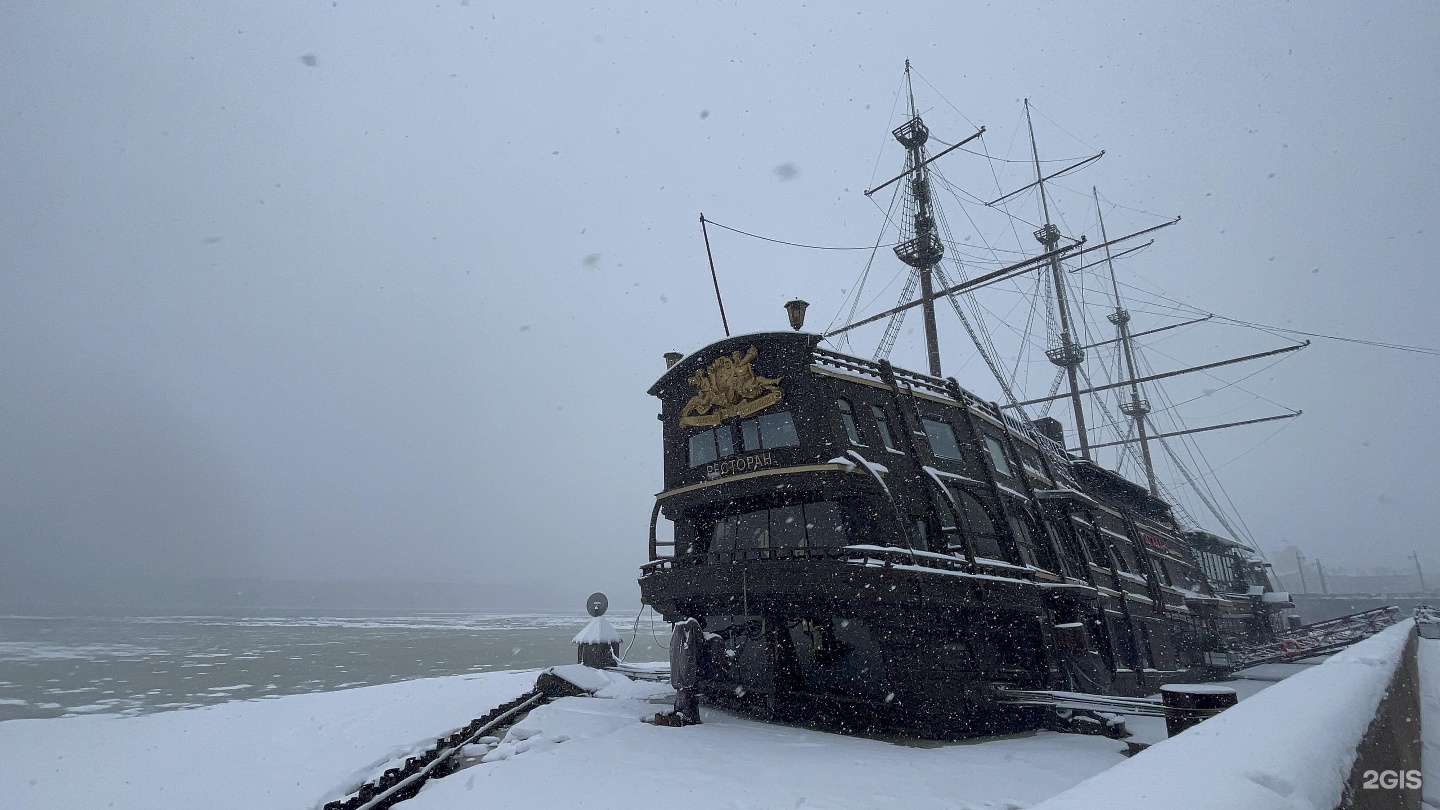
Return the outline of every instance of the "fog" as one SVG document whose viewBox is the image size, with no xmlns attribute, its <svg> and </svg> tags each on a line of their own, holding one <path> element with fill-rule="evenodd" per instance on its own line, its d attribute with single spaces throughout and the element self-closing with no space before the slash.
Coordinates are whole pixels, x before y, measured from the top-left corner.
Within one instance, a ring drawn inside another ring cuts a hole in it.
<svg viewBox="0 0 1440 810">
<path fill-rule="evenodd" d="M 426 6 L 327 2 L 10 4 L 0 19 L 0 556 L 0 609 L 12 612 L 151 606 L 221 607 L 248 583 L 280 580 L 402 609 L 407 594 L 446 593 L 450 607 L 579 610 L 592 590 L 634 607 L 653 495 L 662 488 L 657 403 L 645 394 L 668 350 L 691 351 L 721 336 L 698 216 L 795 243 L 873 245 L 884 216 L 860 191 L 901 169 L 891 110 L 906 58 L 964 117 L 922 85 L 916 92 L 933 130 L 953 142 L 983 123 L 993 152 L 1023 158 L 1021 98 L 1031 98 L 1055 159 L 1106 149 L 1106 158 L 1067 183 L 1137 210 L 1184 216 L 1134 267 L 1157 290 L 1211 312 L 1293 329 L 1426 346 L 1440 345 L 1433 252 L 1436 214 L 1440 10 L 1434 3 L 1004 4 L 527 4 L 524 8 L 458 0 Z M 1440 357 L 1323 339 L 1245 385 L 1305 415 L 1287 424 L 1211 434 L 1203 444 L 1251 531 L 1281 568 L 1289 545 L 1334 567 L 1406 569 L 1412 549 L 1439 583 L 1440 445 L 1432 426 Z M 737 332 L 784 328 L 783 301 L 805 297 L 816 329 L 839 315 L 867 254 L 795 250 L 715 230 L 710 236 L 731 326 Z M 999 396 L 954 321 L 941 325 L 949 373 L 986 396 Z M 1193 363 L 1284 344 L 1220 332 L 1176 356 Z M 892 359 L 922 370 L 923 348 L 907 333 Z M 901 266 L 883 249 L 876 260 L 887 280 Z"/>
</svg>

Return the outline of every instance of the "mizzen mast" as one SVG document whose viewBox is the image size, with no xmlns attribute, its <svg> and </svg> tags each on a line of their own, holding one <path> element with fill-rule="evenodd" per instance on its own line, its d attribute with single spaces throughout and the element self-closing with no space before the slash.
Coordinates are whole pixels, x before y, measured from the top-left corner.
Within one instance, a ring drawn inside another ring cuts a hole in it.
<svg viewBox="0 0 1440 810">
<path fill-rule="evenodd" d="M 1049 264 L 1060 323 L 1059 342 L 1047 348 L 1046 355 L 1051 363 L 1064 369 L 1067 374 L 1080 451 L 1084 459 L 1091 460 L 1091 456 L 1078 376 L 1078 371 L 1085 358 L 1085 351 L 1076 341 L 1067 299 L 1063 271 L 1056 251 L 1061 238 L 1060 230 L 1051 222 L 1047 196 L 1030 113 L 1028 98 L 1024 102 L 1038 189 L 1044 225 L 1032 234 L 1050 256 Z"/>
</svg>

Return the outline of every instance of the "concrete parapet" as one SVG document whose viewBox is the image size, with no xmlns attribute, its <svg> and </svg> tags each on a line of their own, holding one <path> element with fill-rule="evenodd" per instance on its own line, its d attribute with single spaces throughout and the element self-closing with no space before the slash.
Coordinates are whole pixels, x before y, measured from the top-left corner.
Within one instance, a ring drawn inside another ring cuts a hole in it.
<svg viewBox="0 0 1440 810">
<path fill-rule="evenodd" d="M 1405 620 L 1329 658 L 1326 662 L 1294 675 L 1227 710 L 1042 803 L 1033 810 L 1152 810 L 1159 807 L 1175 810 L 1334 810 L 1341 808 L 1400 810 L 1420 807 L 1420 708 L 1416 634 L 1413 621 Z"/>
</svg>

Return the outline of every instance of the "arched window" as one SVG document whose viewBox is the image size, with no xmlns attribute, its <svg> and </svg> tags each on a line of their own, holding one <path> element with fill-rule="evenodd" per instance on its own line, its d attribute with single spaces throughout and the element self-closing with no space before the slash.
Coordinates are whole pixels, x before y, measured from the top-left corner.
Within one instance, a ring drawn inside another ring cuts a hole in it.
<svg viewBox="0 0 1440 810">
<path fill-rule="evenodd" d="M 957 487 L 952 487 L 952 491 L 960 507 L 965 525 L 965 532 L 969 535 L 977 556 L 991 559 L 1004 560 L 995 525 L 986 509 L 977 498 L 965 490 Z"/>
</svg>

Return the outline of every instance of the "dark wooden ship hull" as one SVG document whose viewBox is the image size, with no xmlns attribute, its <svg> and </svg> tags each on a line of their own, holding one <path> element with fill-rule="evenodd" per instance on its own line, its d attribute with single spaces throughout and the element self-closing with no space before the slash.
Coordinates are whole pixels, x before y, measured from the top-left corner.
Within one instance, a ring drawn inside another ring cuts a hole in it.
<svg viewBox="0 0 1440 810">
<path fill-rule="evenodd" d="M 1041 434 L 955 384 L 819 349 L 814 335 L 777 332 L 721 341 L 677 363 L 651 390 L 663 403 L 667 489 L 657 496 L 648 562 L 640 580 L 643 600 L 669 621 L 697 618 L 709 639 L 700 664 L 701 690 L 710 700 L 784 720 L 944 737 L 1005 733 L 1040 726 L 1040 709 L 1007 701 L 1011 690 L 1058 690 L 1124 695 L 1151 694 L 1161 684 L 1215 676 L 1235 649 L 1274 636 L 1285 600 L 1271 597 L 1266 569 L 1239 547 L 1208 534 L 1180 531 L 1167 505 L 1114 473 L 1077 461 Z M 654 530 L 663 516 L 675 525 L 673 542 Z"/>
</svg>

